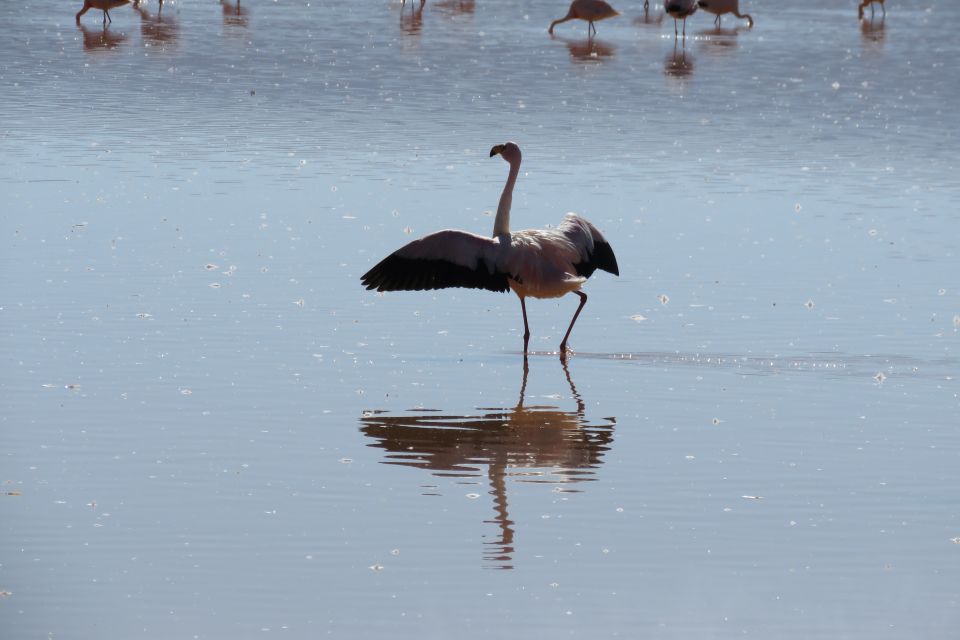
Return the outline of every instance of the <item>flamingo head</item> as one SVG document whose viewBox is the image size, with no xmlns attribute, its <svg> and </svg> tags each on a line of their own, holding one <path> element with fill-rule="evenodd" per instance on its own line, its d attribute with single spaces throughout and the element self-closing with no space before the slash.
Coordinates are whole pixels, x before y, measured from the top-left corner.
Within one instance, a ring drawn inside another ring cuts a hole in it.
<svg viewBox="0 0 960 640">
<path fill-rule="evenodd" d="M 497 155 L 499 155 L 510 164 L 521 161 L 521 152 L 519 147 L 516 143 L 508 141 L 507 143 L 495 145 L 490 151 L 490 157 Z"/>
</svg>

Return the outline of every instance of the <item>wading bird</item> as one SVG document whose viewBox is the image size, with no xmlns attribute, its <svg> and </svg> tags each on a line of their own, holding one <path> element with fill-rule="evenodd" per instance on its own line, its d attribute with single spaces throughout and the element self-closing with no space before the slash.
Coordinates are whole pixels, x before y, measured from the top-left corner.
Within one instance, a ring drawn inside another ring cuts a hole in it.
<svg viewBox="0 0 960 640">
<path fill-rule="evenodd" d="M 76 21 L 79 25 L 81 16 L 91 9 L 103 10 L 103 23 L 113 22 L 109 15 L 108 10 L 116 8 L 128 4 L 131 0 L 84 0 L 83 8 L 76 14 Z"/>
<path fill-rule="evenodd" d="M 698 7 L 697 0 L 666 0 L 664 7 L 665 12 L 675 19 L 675 36 L 679 35 L 677 27 L 677 20 L 683 20 L 683 34 L 685 38 L 685 23 L 687 18 L 695 13 Z"/>
<path fill-rule="evenodd" d="M 596 34 L 596 28 L 594 22 L 620 15 L 620 13 L 611 7 L 608 3 L 603 0 L 573 0 L 566 15 L 562 18 L 553 21 L 548 28 L 548 33 L 552 35 L 554 27 L 558 24 L 575 19 L 583 20 L 588 22 L 588 35 Z"/>
<path fill-rule="evenodd" d="M 748 20 L 748 27 L 752 28 L 754 24 L 752 17 L 748 14 L 740 14 L 737 0 L 699 0 L 698 4 L 699 8 L 716 15 L 714 23 L 717 28 L 720 28 L 722 15 L 729 13 L 733 13 L 736 17 L 743 19 L 744 18 Z"/>
<path fill-rule="evenodd" d="M 428 290 L 455 287 L 479 288 L 499 292 L 514 291 L 520 300 L 524 324 L 524 355 L 527 351 L 530 334 L 525 305 L 525 297 L 554 298 L 573 292 L 579 296 L 580 302 L 560 345 L 560 357 L 566 357 L 567 340 L 588 296 L 579 289 L 597 268 L 619 276 L 618 266 L 612 248 L 600 232 L 589 221 L 569 212 L 555 229 L 510 231 L 512 195 L 521 163 L 521 150 L 514 142 L 493 146 L 489 157 L 500 155 L 510 166 L 508 177 L 499 202 L 492 237 L 485 237 L 458 230 L 443 230 L 409 243 L 384 259 L 362 276 L 362 282 L 368 290 L 386 291 L 409 290 Z"/>
<path fill-rule="evenodd" d="M 858 7 L 858 19 L 862 20 L 864 18 L 865 8 L 869 5 L 871 9 L 871 21 L 874 17 L 875 13 L 874 3 L 879 3 L 883 12 L 881 16 L 885 18 L 885 7 L 884 0 L 862 0 Z"/>
</svg>

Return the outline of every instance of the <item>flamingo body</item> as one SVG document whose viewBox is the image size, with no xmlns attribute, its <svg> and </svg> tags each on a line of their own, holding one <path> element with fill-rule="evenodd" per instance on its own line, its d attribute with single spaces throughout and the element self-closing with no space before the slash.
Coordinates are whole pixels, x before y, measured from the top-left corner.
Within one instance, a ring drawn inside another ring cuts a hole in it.
<svg viewBox="0 0 960 640">
<path fill-rule="evenodd" d="M 588 33 L 592 32 L 596 34 L 596 28 L 594 22 L 620 15 L 613 7 L 603 0 L 573 0 L 570 5 L 568 12 L 564 17 L 553 21 L 548 28 L 548 33 L 553 34 L 553 30 L 556 25 L 570 20 L 577 19 L 583 20 L 588 22 Z"/>
<path fill-rule="evenodd" d="M 525 327 L 524 350 L 526 354 L 530 334 L 525 309 L 525 297 L 554 298 L 573 292 L 582 299 L 561 344 L 561 356 L 565 355 L 567 338 L 587 298 L 579 289 L 598 268 L 619 276 L 618 264 L 611 247 L 599 230 L 586 220 L 572 213 L 567 214 L 556 228 L 509 232 L 509 216 L 513 189 L 519 169 L 521 158 L 519 147 L 511 141 L 491 149 L 491 156 L 501 154 L 510 164 L 510 173 L 500 201 L 492 238 L 457 230 L 442 230 L 409 243 L 382 260 L 361 277 L 362 283 L 367 289 L 380 291 L 427 290 L 455 287 L 484 289 L 497 292 L 513 291 L 520 298 Z"/>
<path fill-rule="evenodd" d="M 749 14 L 741 14 L 739 10 L 739 0 L 699 0 L 697 4 L 699 8 L 716 15 L 715 24 L 718 28 L 721 23 L 721 17 L 728 13 L 732 13 L 737 17 L 742 19 L 744 18 L 748 20 L 748 26 L 752 29 L 754 22 L 752 18 Z"/>
<path fill-rule="evenodd" d="M 79 25 L 81 16 L 91 9 L 101 10 L 103 13 L 103 20 L 104 24 L 112 20 L 109 15 L 109 10 L 128 4 L 131 0 L 84 0 L 83 8 L 76 14 L 76 21 Z"/>
<path fill-rule="evenodd" d="M 698 7 L 697 0 L 666 0 L 664 7 L 665 12 L 675 19 L 675 36 L 678 35 L 677 20 L 683 20 L 683 34 L 685 37 L 685 23 L 686 19 L 695 13 Z"/>
</svg>

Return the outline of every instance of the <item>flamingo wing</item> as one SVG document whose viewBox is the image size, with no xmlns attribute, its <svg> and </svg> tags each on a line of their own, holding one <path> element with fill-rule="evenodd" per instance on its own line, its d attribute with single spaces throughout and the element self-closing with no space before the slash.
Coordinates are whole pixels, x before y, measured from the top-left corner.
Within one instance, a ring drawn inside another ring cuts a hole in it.
<svg viewBox="0 0 960 640">
<path fill-rule="evenodd" d="M 557 227 L 557 231 L 563 235 L 578 250 L 579 258 L 574 264 L 578 276 L 589 278 L 597 268 L 619 276 L 619 271 L 616 258 L 610 245 L 600 231 L 589 222 L 575 214 L 569 213 Z"/>
<path fill-rule="evenodd" d="M 498 256 L 502 251 L 498 240 L 456 230 L 444 230 L 426 236 L 402 247 L 381 261 L 361 277 L 362 283 L 368 290 L 387 291 L 410 290 L 427 290 L 457 287 L 484 289 L 499 292 L 509 291 L 508 279 L 511 275 L 500 268 Z"/>
</svg>

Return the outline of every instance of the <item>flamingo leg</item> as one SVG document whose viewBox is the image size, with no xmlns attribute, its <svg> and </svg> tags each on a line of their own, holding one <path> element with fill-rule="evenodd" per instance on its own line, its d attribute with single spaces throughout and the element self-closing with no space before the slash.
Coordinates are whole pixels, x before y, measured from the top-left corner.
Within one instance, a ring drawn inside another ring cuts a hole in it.
<svg viewBox="0 0 960 640">
<path fill-rule="evenodd" d="M 566 357 L 566 348 L 567 342 L 573 327 L 582 309 L 585 305 L 587 301 L 587 295 L 580 291 L 574 291 L 581 299 L 578 307 L 572 319 L 564 337 L 560 345 L 560 354 L 562 358 Z"/>
<path fill-rule="evenodd" d="M 531 334 L 530 333 L 525 305 L 525 299 L 522 297 L 520 297 L 521 306 L 524 324 L 524 356 L 526 357 L 528 350 L 528 345 L 529 339 Z"/>
</svg>

